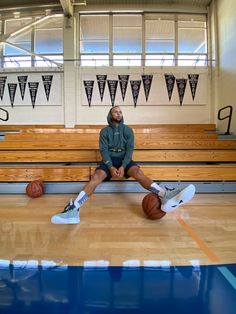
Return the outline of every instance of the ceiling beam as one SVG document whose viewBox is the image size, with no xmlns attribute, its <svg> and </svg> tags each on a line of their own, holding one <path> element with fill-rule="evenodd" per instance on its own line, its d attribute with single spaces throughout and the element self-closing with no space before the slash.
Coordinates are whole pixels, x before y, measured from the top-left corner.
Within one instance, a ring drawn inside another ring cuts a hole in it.
<svg viewBox="0 0 236 314">
<path fill-rule="evenodd" d="M 64 12 L 64 15 L 67 17 L 72 17 L 73 15 L 73 7 L 71 1 L 72 0 L 60 0 L 60 2 Z"/>
</svg>

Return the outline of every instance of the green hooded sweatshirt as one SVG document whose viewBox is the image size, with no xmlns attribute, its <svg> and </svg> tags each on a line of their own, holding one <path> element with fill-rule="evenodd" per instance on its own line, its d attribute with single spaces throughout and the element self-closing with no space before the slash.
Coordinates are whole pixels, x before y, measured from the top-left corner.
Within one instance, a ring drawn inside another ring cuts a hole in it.
<svg viewBox="0 0 236 314">
<path fill-rule="evenodd" d="M 122 159 L 122 166 L 125 168 L 130 161 L 132 160 L 132 156 L 134 148 L 134 137 L 133 130 L 124 123 L 123 116 L 117 128 L 112 122 L 111 108 L 109 112 L 107 117 L 108 125 L 100 131 L 99 146 L 103 161 L 109 168 L 113 167 L 111 157 L 118 157 Z"/>
</svg>

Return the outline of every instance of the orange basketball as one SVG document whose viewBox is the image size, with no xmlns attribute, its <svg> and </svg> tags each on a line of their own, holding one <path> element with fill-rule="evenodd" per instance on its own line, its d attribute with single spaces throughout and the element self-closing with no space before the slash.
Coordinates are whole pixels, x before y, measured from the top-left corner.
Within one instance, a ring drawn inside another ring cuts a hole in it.
<svg viewBox="0 0 236 314">
<path fill-rule="evenodd" d="M 142 205 L 143 211 L 148 218 L 154 220 L 160 219 L 167 214 L 163 211 L 161 209 L 161 201 L 158 195 L 154 193 L 149 193 L 144 197 L 142 201 Z"/>
<path fill-rule="evenodd" d="M 33 180 L 35 181 L 31 181 L 26 187 L 26 191 L 27 195 L 33 198 L 36 198 L 42 196 L 44 193 L 44 186 L 42 181 L 40 180 Z"/>
</svg>

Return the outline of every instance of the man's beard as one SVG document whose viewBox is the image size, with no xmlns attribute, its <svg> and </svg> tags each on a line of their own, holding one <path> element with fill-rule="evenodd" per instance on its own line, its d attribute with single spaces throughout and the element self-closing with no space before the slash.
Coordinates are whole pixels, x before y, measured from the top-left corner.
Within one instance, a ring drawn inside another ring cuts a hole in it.
<svg viewBox="0 0 236 314">
<path fill-rule="evenodd" d="M 120 123 L 122 119 L 122 116 L 121 118 L 117 119 L 119 118 L 112 118 L 112 121 L 116 123 Z"/>
</svg>

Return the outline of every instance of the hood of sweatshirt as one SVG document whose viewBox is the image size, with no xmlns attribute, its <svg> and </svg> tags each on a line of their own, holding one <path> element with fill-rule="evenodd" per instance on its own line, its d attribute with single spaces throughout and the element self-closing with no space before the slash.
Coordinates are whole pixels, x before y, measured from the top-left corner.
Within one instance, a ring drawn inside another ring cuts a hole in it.
<svg viewBox="0 0 236 314">
<path fill-rule="evenodd" d="M 123 116 L 122 117 L 122 118 L 118 125 L 113 124 L 112 120 L 112 116 L 111 112 L 113 108 L 111 108 L 107 116 L 107 120 L 108 124 L 107 131 L 109 135 L 109 144 L 113 147 L 115 147 L 124 148 L 126 140 L 124 138 L 124 134 L 126 126 L 125 127 Z"/>
</svg>

